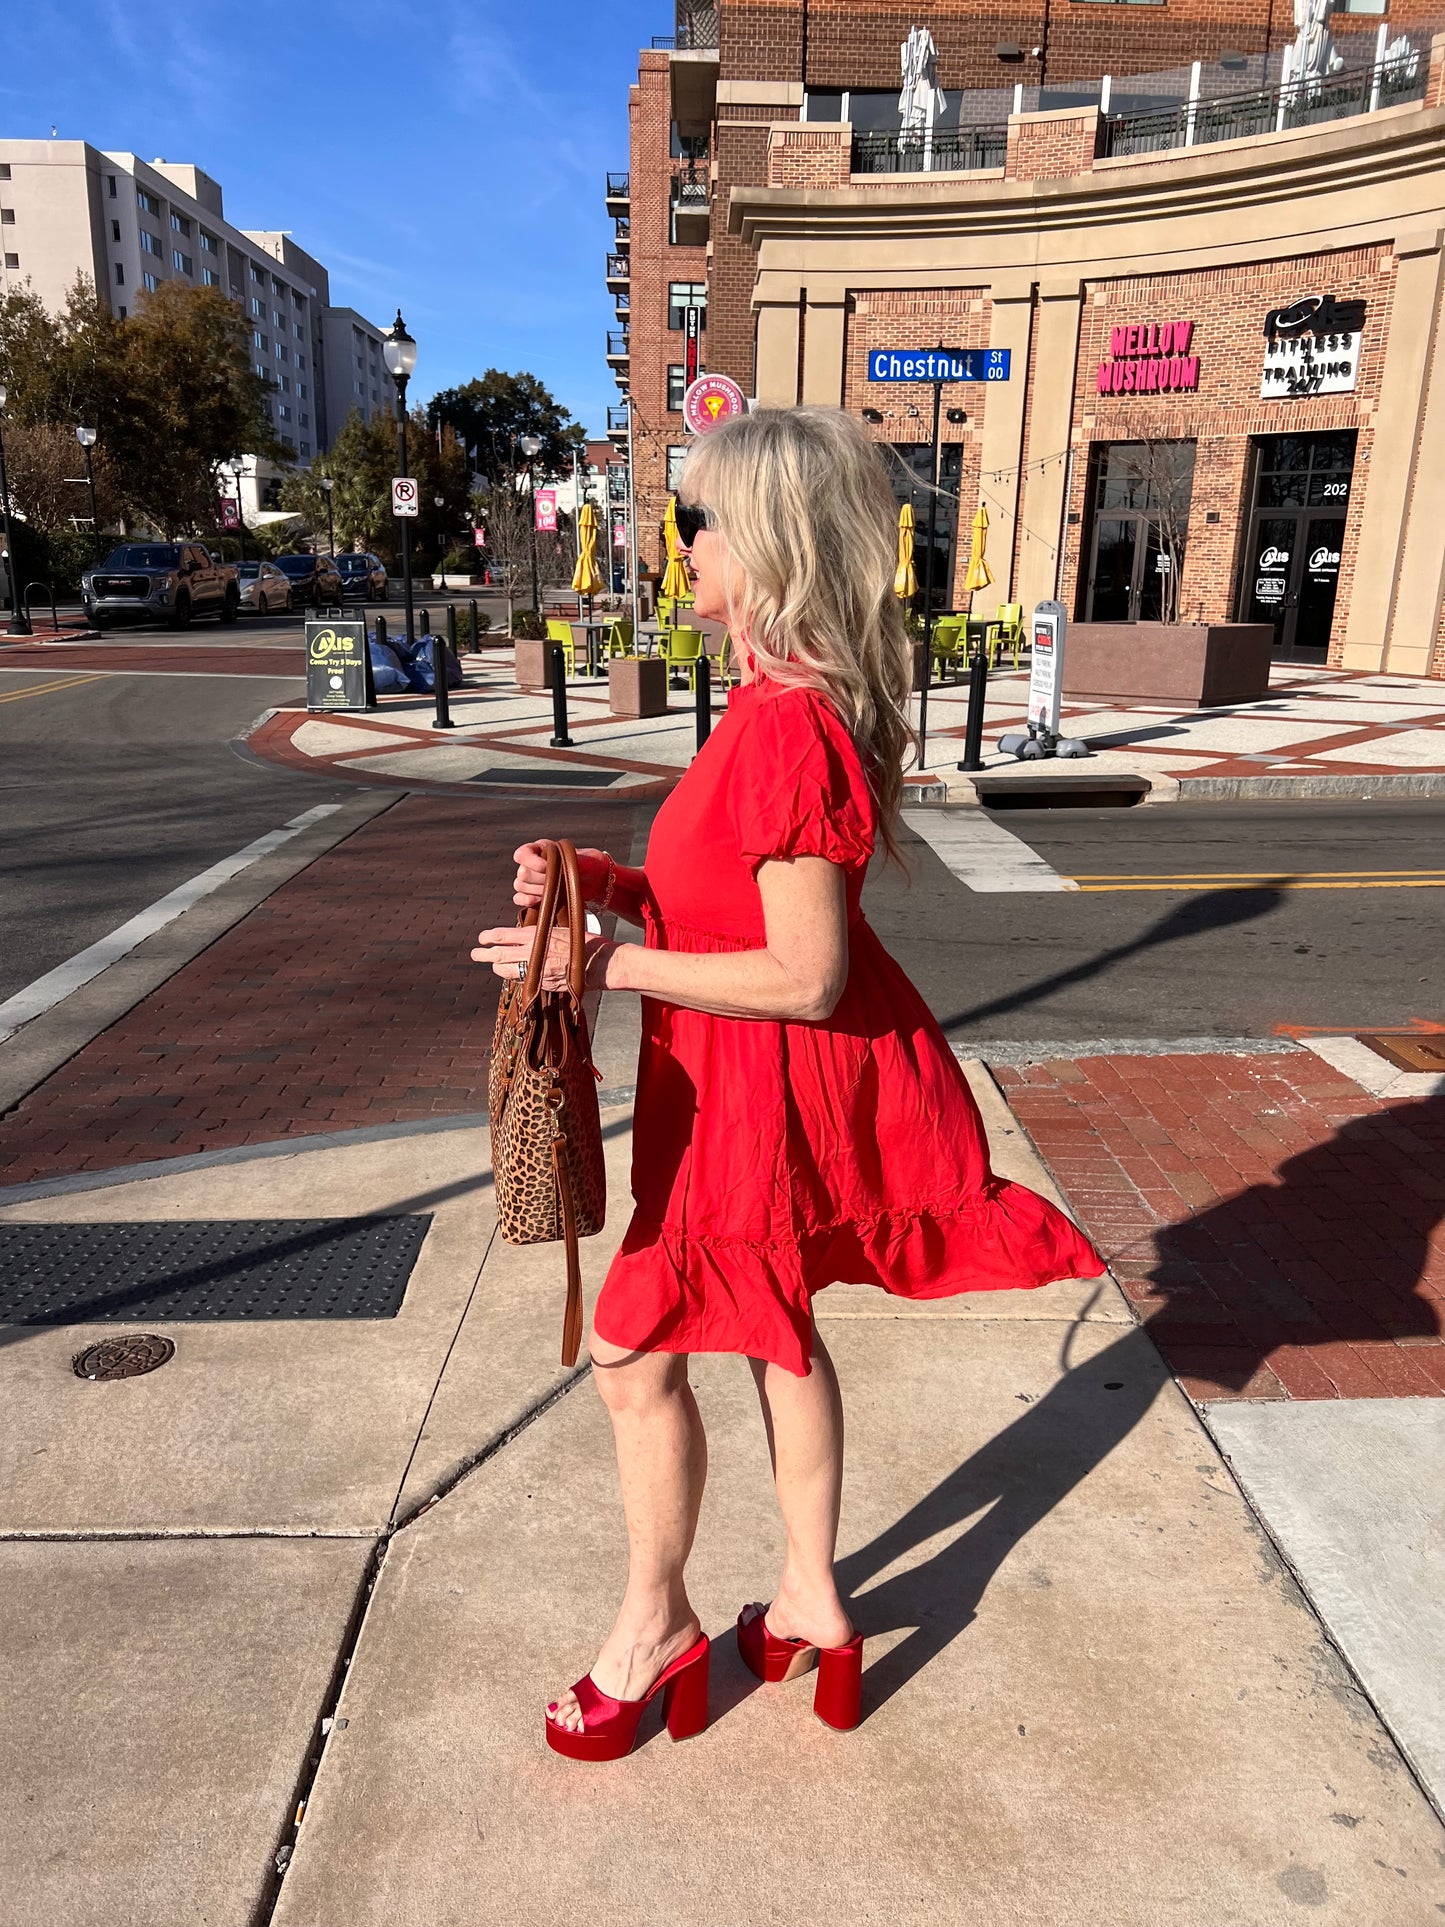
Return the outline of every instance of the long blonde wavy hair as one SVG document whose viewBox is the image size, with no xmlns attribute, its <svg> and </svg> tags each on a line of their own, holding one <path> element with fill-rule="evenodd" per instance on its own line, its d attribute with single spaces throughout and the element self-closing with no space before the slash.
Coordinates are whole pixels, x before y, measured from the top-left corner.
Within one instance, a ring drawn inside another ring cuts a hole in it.
<svg viewBox="0 0 1445 1927">
<path fill-rule="evenodd" d="M 838 410 L 816 407 L 758 408 L 701 438 L 686 461 L 679 492 L 683 500 L 709 508 L 732 559 L 725 590 L 730 630 L 751 651 L 758 673 L 779 684 L 813 688 L 826 695 L 856 743 L 874 795 L 880 833 L 889 856 L 898 859 L 896 832 L 905 752 L 914 739 L 907 708 L 911 684 L 911 656 L 902 609 L 892 587 L 896 563 L 897 508 L 884 465 L 856 420 Z"/>
</svg>

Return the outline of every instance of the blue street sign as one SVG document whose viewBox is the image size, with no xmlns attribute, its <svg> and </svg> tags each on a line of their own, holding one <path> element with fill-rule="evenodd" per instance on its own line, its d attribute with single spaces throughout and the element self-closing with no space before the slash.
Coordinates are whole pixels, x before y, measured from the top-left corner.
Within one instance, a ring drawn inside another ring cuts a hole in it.
<svg viewBox="0 0 1445 1927">
<path fill-rule="evenodd" d="M 871 382 L 946 382 L 1005 381 L 1010 378 L 1011 351 L 1007 349 L 965 350 L 930 349 L 874 350 L 868 355 L 867 376 Z"/>
</svg>

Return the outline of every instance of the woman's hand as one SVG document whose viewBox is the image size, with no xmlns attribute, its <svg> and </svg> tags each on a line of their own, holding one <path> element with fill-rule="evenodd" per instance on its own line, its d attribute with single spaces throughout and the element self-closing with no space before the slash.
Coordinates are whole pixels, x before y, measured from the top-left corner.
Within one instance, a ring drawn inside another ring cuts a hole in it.
<svg viewBox="0 0 1445 1927">
<path fill-rule="evenodd" d="M 543 842 L 531 842 L 519 847 L 513 855 L 518 866 L 514 889 L 514 902 L 522 909 L 540 904 L 544 892 L 546 872 L 546 852 Z M 595 849 L 578 850 L 579 872 L 584 895 L 588 902 L 599 901 L 605 892 L 609 860 L 606 853 Z"/>
<path fill-rule="evenodd" d="M 536 934 L 535 926 L 518 925 L 484 930 L 478 934 L 477 947 L 470 952 L 471 961 L 490 966 L 495 974 L 504 980 L 522 981 L 533 951 Z M 570 943 L 566 930 L 554 930 L 542 973 L 542 989 L 555 991 L 567 989 Z M 586 947 L 585 985 L 588 989 L 605 987 L 606 958 L 616 946 L 598 938 L 589 938 Z"/>
</svg>

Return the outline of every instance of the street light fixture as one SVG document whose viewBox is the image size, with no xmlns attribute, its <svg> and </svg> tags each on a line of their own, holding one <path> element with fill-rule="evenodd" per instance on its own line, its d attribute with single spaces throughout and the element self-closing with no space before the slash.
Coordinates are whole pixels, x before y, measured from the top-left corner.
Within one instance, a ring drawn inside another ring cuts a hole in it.
<svg viewBox="0 0 1445 1927">
<path fill-rule="evenodd" d="M 82 424 L 75 427 L 76 440 L 84 451 L 90 502 L 92 527 L 96 562 L 100 560 L 100 537 L 92 451 L 97 439 L 97 430 Z"/>
<path fill-rule="evenodd" d="M 330 553 L 333 560 L 335 556 L 335 546 L 332 492 L 334 488 L 334 479 L 328 476 L 322 476 L 319 484 L 325 495 L 328 519 L 328 538 Z"/>
<path fill-rule="evenodd" d="M 540 615 L 540 598 L 536 528 L 536 490 L 534 468 L 534 461 L 542 446 L 541 438 L 529 433 L 518 438 L 518 445 L 528 460 L 528 492 L 531 505 L 531 533 L 530 542 L 533 603 L 534 612 Z"/>
<path fill-rule="evenodd" d="M 4 459 L 3 433 L 0 433 L 0 530 L 3 534 L 8 576 L 11 616 L 8 633 L 15 636 L 27 636 L 33 634 L 33 628 L 21 604 L 11 533 L 8 488 Z M 0 383 L 0 417 L 2 417 L 7 398 L 7 387 Z"/>
<path fill-rule="evenodd" d="M 399 308 L 393 328 L 383 341 L 383 360 L 397 388 L 398 458 L 399 477 L 408 476 L 406 430 L 406 392 L 417 358 L 417 344 L 408 333 Z M 410 518 L 400 517 L 406 637 L 409 646 L 415 639 L 414 596 L 410 539 Z M 445 651 L 433 644 L 435 702 L 435 728 L 452 728 L 446 682 Z"/>
<path fill-rule="evenodd" d="M 246 561 L 244 506 L 243 502 L 242 487 L 244 472 L 243 458 L 237 457 L 231 465 L 231 472 L 235 480 L 237 512 L 237 528 L 240 562 L 244 565 Z"/>
</svg>

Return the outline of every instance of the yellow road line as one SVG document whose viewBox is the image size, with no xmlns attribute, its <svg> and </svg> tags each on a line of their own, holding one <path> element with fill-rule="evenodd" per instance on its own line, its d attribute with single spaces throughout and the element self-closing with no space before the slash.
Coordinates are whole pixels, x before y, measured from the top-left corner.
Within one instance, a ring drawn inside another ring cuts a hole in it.
<svg viewBox="0 0 1445 1927">
<path fill-rule="evenodd" d="M 1437 872 L 1338 880 L 1321 877 L 1284 877 L 1242 880 L 1224 877 L 1164 882 L 1138 882 L 1127 880 L 1113 883 L 1079 882 L 1079 893 L 1163 892 L 1185 893 L 1207 888 L 1214 884 L 1239 890 L 1369 890 L 1403 888 L 1445 888 L 1445 872 Z"/>
<path fill-rule="evenodd" d="M 99 674 L 74 676 L 0 694 L 0 703 L 7 703 L 56 692 L 100 679 Z"/>
</svg>

